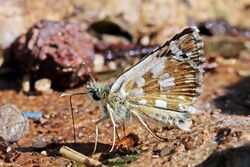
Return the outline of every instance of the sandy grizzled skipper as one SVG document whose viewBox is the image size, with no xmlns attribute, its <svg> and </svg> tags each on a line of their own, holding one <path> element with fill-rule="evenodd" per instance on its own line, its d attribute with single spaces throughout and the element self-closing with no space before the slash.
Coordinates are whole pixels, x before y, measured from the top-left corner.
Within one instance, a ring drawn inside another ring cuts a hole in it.
<svg viewBox="0 0 250 167">
<path fill-rule="evenodd" d="M 195 27 L 190 27 L 185 29 L 180 33 L 175 35 L 172 39 L 166 42 L 153 51 L 132 67 L 120 75 L 114 82 L 109 84 L 96 82 L 92 76 L 91 76 L 94 82 L 91 82 L 86 85 L 88 92 L 82 93 L 66 93 L 62 95 L 70 94 L 71 111 L 72 107 L 71 99 L 72 95 L 89 94 L 93 100 L 98 101 L 103 115 L 100 119 L 95 122 L 96 130 L 96 135 L 94 151 L 95 152 L 97 146 L 98 130 L 98 124 L 110 118 L 113 126 L 113 143 L 110 151 L 112 151 L 114 147 L 116 139 L 116 125 L 131 121 L 132 117 L 136 117 L 147 130 L 155 137 L 159 139 L 164 139 L 153 132 L 146 122 L 148 118 L 167 125 L 173 125 L 185 131 L 188 131 L 192 125 L 191 114 L 195 112 L 195 108 L 192 106 L 195 100 L 201 91 L 201 84 L 203 69 L 203 64 L 205 60 L 203 47 L 204 45 L 198 29 Z"/>
</svg>

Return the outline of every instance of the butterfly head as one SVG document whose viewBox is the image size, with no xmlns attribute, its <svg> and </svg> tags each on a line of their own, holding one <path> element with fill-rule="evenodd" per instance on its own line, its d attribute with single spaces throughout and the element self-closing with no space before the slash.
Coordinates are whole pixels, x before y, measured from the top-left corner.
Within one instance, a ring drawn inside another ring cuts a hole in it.
<svg viewBox="0 0 250 167">
<path fill-rule="evenodd" d="M 100 101 L 100 100 L 105 98 L 108 93 L 110 89 L 110 86 L 109 85 L 96 82 L 90 82 L 85 85 L 85 86 L 89 93 L 88 93 L 92 98 L 92 99 L 96 101 Z"/>
</svg>

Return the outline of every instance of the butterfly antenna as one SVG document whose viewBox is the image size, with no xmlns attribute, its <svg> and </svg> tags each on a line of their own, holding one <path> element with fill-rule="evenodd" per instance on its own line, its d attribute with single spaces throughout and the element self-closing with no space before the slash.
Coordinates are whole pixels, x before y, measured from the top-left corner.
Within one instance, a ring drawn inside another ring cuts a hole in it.
<svg viewBox="0 0 250 167">
<path fill-rule="evenodd" d="M 84 61 L 82 64 L 81 62 L 81 67 L 87 72 L 93 81 L 94 82 L 96 83 L 96 81 L 93 76 L 88 70 L 86 67 Z"/>
<path fill-rule="evenodd" d="M 69 95 L 70 97 L 69 96 L 70 104 L 72 119 L 73 133 L 74 144 L 75 142 L 76 144 L 76 134 L 75 123 L 75 119 L 73 109 L 72 101 L 72 97 L 76 95 L 83 95 L 88 93 L 90 92 L 64 92 L 62 93 L 61 93 L 60 97 L 63 97 Z"/>
</svg>

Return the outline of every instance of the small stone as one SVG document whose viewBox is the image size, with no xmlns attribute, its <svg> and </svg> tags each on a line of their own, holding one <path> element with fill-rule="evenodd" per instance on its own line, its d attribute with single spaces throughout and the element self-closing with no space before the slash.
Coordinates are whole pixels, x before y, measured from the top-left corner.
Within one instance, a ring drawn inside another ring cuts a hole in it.
<svg viewBox="0 0 250 167">
<path fill-rule="evenodd" d="M 145 151 L 149 150 L 149 147 L 148 146 L 143 146 L 139 148 L 143 151 Z"/>
<path fill-rule="evenodd" d="M 250 70 L 239 70 L 238 73 L 239 76 L 244 77 L 249 77 L 250 75 Z"/>
<path fill-rule="evenodd" d="M 172 153 L 173 149 L 172 147 L 165 147 L 167 148 L 163 148 L 161 151 L 160 155 L 162 156 L 166 156 Z"/>
<path fill-rule="evenodd" d="M 30 90 L 30 75 L 24 75 L 23 77 L 22 84 L 22 88 L 23 92 L 28 93 Z"/>
<path fill-rule="evenodd" d="M 1 107 L 0 108 L 0 136 L 1 136 L 8 142 L 15 142 L 17 141 L 27 132 L 28 128 L 28 122 L 27 120 L 22 114 L 15 106 L 11 104 L 8 104 Z"/>
<path fill-rule="evenodd" d="M 144 45 L 149 45 L 150 43 L 150 37 L 148 36 L 143 36 L 140 41 L 141 44 Z"/>
<path fill-rule="evenodd" d="M 44 150 L 40 152 L 42 153 L 40 154 L 47 156 L 47 152 Z"/>
<path fill-rule="evenodd" d="M 161 151 L 159 150 L 153 150 L 152 155 L 153 158 L 159 158 L 161 154 Z"/>
<path fill-rule="evenodd" d="M 39 92 L 50 92 L 52 91 L 51 86 L 51 80 L 46 78 L 42 78 L 44 79 L 40 79 L 35 82 L 35 90 Z"/>
<path fill-rule="evenodd" d="M 105 60 L 103 56 L 104 55 L 99 54 L 95 54 L 94 59 L 94 71 L 97 72 L 101 72 L 103 70 L 104 66 Z"/>
<path fill-rule="evenodd" d="M 32 146 L 35 148 L 42 148 L 46 147 L 47 143 L 45 140 L 46 139 L 41 138 L 43 139 L 38 139 L 37 141 L 33 142 Z"/>
<path fill-rule="evenodd" d="M 48 119 L 52 116 L 49 114 L 44 114 L 43 117 L 47 119 Z"/>
<path fill-rule="evenodd" d="M 108 65 L 109 69 L 114 70 L 118 69 L 117 68 L 117 66 L 115 62 L 113 61 L 109 62 Z"/>
</svg>

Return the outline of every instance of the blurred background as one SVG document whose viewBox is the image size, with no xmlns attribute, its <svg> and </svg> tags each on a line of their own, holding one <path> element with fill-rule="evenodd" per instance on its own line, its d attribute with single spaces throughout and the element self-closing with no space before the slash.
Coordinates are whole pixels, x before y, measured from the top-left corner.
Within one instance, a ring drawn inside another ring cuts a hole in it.
<svg viewBox="0 0 250 167">
<path fill-rule="evenodd" d="M 27 0 L 1 0 L 0 18 L 1 23 L 0 32 L 0 64 L 9 63 L 21 73 L 21 75 L 33 73 L 31 76 L 26 76 L 26 78 L 33 77 L 34 83 L 37 79 L 44 78 L 49 78 L 52 82 L 52 87 L 59 89 L 63 89 L 73 87 L 82 83 L 86 77 L 85 72 L 79 69 L 79 64 L 84 61 L 89 68 L 95 72 L 106 72 L 109 70 L 121 69 L 118 73 L 122 71 L 126 66 L 130 57 L 141 57 L 150 52 L 153 48 L 162 43 L 187 26 L 197 26 L 203 35 L 220 37 L 214 39 L 208 38 L 208 40 L 215 40 L 220 46 L 213 42 L 206 45 L 206 51 L 207 55 L 212 56 L 218 52 L 224 56 L 229 57 L 245 54 L 245 50 L 249 50 L 249 43 L 245 44 L 244 40 L 249 40 L 250 36 L 249 34 L 250 20 L 248 17 L 250 13 L 250 3 L 246 0 L 227 0 L 223 1 L 208 0 L 204 1 L 186 0 L 164 1 L 159 0 L 145 1 L 116 1 L 108 0 L 92 1 L 76 0 L 48 1 L 44 0 L 35 2 Z M 118 61 L 126 57 L 126 62 Z M 221 39 L 220 36 L 224 36 L 228 39 Z M 47 73 L 46 69 L 50 71 L 51 75 Z M 24 59 L 31 58 L 28 62 Z M 59 67 L 61 71 L 55 69 Z M 237 42 L 238 38 L 241 42 Z"/>
<path fill-rule="evenodd" d="M 1 39 L 0 43 L 2 48 L 8 47 L 18 36 L 25 32 L 35 23 L 43 19 L 46 20 L 60 21 L 71 18 L 76 22 L 81 24 L 90 24 L 100 20 L 107 19 L 121 25 L 133 35 L 134 41 L 138 40 L 137 38 L 144 35 L 150 35 L 154 37 L 149 41 L 156 43 L 160 43 L 165 41 L 167 37 L 171 36 L 185 27 L 189 25 L 196 25 L 202 22 L 222 18 L 226 20 L 230 25 L 248 29 L 250 25 L 250 21 L 248 17 L 250 13 L 249 1 L 245 0 L 223 0 L 219 1 L 213 0 L 198 1 L 194 0 L 184 0 L 166 1 L 154 0 L 122 1 L 103 0 L 97 1 L 71 0 L 63 0 L 59 2 L 54 0 L 31 1 L 27 0 L 1 0 L 0 19 L 2 24 L 0 31 L 1 35 Z"/>
</svg>

